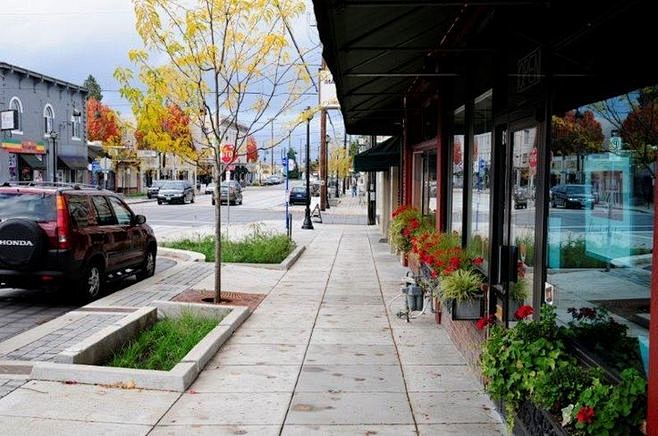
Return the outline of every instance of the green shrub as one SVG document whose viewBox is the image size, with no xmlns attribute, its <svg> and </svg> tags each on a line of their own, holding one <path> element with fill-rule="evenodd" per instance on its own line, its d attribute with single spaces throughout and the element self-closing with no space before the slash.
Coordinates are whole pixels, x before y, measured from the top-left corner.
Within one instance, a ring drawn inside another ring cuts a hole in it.
<svg viewBox="0 0 658 436">
<path fill-rule="evenodd" d="M 545 374 L 537 380 L 531 400 L 535 404 L 550 411 L 557 412 L 570 404 L 575 404 L 578 400 L 583 391 L 590 387 L 594 378 L 601 376 L 601 371 L 581 367 L 572 359 L 561 362 L 554 371 Z"/>
</svg>

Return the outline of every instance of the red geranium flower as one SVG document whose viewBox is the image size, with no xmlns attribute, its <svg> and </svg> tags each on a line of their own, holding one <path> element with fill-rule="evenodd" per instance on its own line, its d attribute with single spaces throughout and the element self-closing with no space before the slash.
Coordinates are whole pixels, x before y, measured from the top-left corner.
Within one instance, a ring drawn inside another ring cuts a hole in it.
<svg viewBox="0 0 658 436">
<path fill-rule="evenodd" d="M 515 319 L 520 320 L 524 319 L 533 314 L 534 312 L 533 308 L 529 305 L 525 305 L 520 307 L 515 311 L 514 315 Z"/>
<path fill-rule="evenodd" d="M 495 324 L 496 318 L 494 314 L 484 317 L 480 318 L 476 323 L 476 327 L 480 330 L 482 330 L 488 326 L 493 325 Z"/>
<path fill-rule="evenodd" d="M 482 264 L 484 260 L 481 256 L 477 256 L 479 257 L 475 257 L 472 262 L 473 262 L 474 265 L 478 265 L 478 266 Z"/>
<path fill-rule="evenodd" d="M 593 408 L 589 406 L 585 406 L 581 407 L 576 416 L 579 423 L 582 423 L 591 424 L 595 416 L 595 412 Z"/>
</svg>

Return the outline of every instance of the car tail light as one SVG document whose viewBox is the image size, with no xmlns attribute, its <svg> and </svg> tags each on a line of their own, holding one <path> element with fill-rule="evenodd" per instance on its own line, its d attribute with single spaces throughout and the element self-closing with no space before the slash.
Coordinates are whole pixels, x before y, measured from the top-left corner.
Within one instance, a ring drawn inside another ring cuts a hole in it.
<svg viewBox="0 0 658 436">
<path fill-rule="evenodd" d="M 58 248 L 61 249 L 66 249 L 70 248 L 69 231 L 69 220 L 68 213 L 64 199 L 63 195 L 56 195 L 57 223 L 57 231 L 56 229 Z"/>
</svg>

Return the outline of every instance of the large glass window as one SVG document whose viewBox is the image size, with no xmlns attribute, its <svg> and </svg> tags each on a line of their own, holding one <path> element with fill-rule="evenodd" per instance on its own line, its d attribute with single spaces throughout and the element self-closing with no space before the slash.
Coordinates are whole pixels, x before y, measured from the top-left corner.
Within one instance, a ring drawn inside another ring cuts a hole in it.
<svg viewBox="0 0 658 436">
<path fill-rule="evenodd" d="M 553 133 L 548 222 L 546 301 L 557 306 L 559 316 L 565 321 L 572 321 L 584 308 L 607 311 L 615 321 L 627 326 L 632 335 L 646 335 L 649 322 L 650 290 L 654 212 L 655 156 L 658 133 L 658 87 L 651 87 L 553 116 Z M 610 333 L 601 332 L 602 341 L 614 341 Z"/>
<path fill-rule="evenodd" d="M 473 139 L 471 149 L 471 163 L 470 167 L 471 175 L 471 191 L 470 232 L 469 245 L 480 255 L 486 259 L 488 255 L 488 243 L 490 215 L 489 210 L 491 186 L 490 178 L 492 149 L 492 93 L 489 91 L 475 99 L 473 114 Z"/>
<path fill-rule="evenodd" d="M 451 230 L 461 233 L 463 222 L 463 197 L 464 175 L 465 164 L 464 143 L 464 129 L 465 121 L 464 117 L 465 109 L 463 105 L 454 112 L 453 119 L 452 154 L 452 185 L 451 208 Z"/>
<path fill-rule="evenodd" d="M 414 153 L 414 191 L 413 195 L 414 199 L 414 206 L 418 208 L 425 216 L 434 216 L 436 212 L 437 192 L 437 182 L 436 173 L 437 157 L 436 153 L 433 149 L 432 151 L 422 151 Z"/>
</svg>

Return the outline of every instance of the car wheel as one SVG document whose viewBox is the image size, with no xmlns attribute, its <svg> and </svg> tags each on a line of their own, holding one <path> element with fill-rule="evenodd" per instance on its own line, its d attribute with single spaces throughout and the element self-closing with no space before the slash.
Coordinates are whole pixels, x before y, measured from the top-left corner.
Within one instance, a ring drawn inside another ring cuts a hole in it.
<svg viewBox="0 0 658 436">
<path fill-rule="evenodd" d="M 157 203 L 158 205 L 162 205 L 162 201 L 158 200 Z"/>
<path fill-rule="evenodd" d="M 136 275 L 137 279 L 140 281 L 153 276 L 155 272 L 156 262 L 155 249 L 149 249 L 147 253 L 141 266 L 141 270 Z"/>
<path fill-rule="evenodd" d="M 85 269 L 78 283 L 77 290 L 78 296 L 84 301 L 92 301 L 98 298 L 102 295 L 103 283 L 104 279 L 103 270 L 99 262 L 91 262 Z"/>
<path fill-rule="evenodd" d="M 192 204 L 195 203 L 195 196 L 193 195 L 192 194 L 191 201 Z"/>
<path fill-rule="evenodd" d="M 211 200 L 211 204 L 214 206 L 216 203 L 214 198 Z"/>
<path fill-rule="evenodd" d="M 556 204 L 554 200 L 553 202 L 552 200 L 551 205 L 552 208 L 556 208 Z"/>
</svg>

